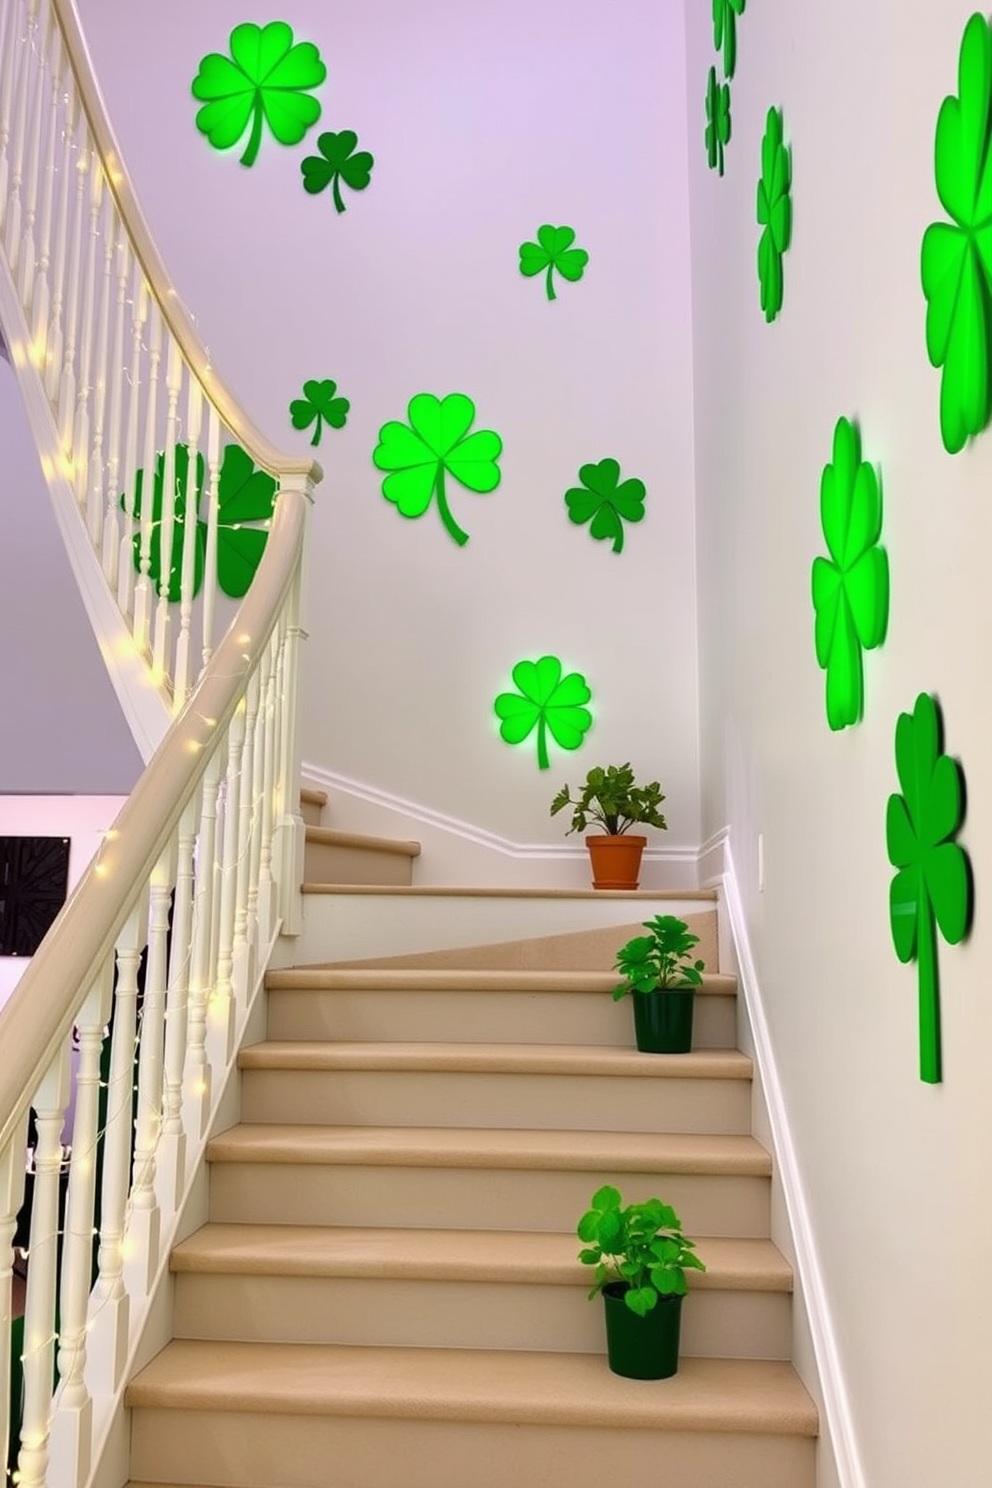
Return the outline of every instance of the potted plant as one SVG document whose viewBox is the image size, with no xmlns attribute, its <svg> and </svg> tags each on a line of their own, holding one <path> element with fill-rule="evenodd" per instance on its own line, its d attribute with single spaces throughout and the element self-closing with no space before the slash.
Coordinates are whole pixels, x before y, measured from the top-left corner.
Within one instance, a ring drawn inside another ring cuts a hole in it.
<svg viewBox="0 0 992 1488">
<path fill-rule="evenodd" d="M 680 1220 L 673 1208 L 656 1198 L 624 1206 L 619 1190 L 608 1185 L 595 1192 L 591 1207 L 580 1219 L 577 1232 L 585 1247 L 579 1253 L 580 1262 L 597 1267 L 590 1300 L 601 1291 L 604 1297 L 608 1362 L 612 1372 L 633 1379 L 663 1379 L 677 1373 L 682 1299 L 687 1290 L 685 1269 L 706 1270 L 694 1251 L 694 1243 L 683 1235 Z"/>
<path fill-rule="evenodd" d="M 689 931 L 686 922 L 674 916 L 659 916 L 642 924 L 649 934 L 633 938 L 617 952 L 615 967 L 626 978 L 612 991 L 615 1002 L 632 993 L 636 1044 L 639 1051 L 658 1053 L 685 1053 L 691 1049 L 694 999 L 694 990 L 701 982 L 705 966 L 703 960 L 691 960 L 691 952 L 700 939 Z"/>
<path fill-rule="evenodd" d="M 572 823 L 566 834 L 585 831 L 590 822 L 599 823 L 604 832 L 585 837 L 591 860 L 593 887 L 599 889 L 634 889 L 638 887 L 641 858 L 648 839 L 644 836 L 628 834 L 631 826 L 643 824 L 664 830 L 668 824 L 658 808 L 665 797 L 657 780 L 638 787 L 629 761 L 621 766 L 595 767 L 588 772 L 585 784 L 576 798 L 572 798 L 568 784 L 561 788 L 551 804 L 550 813 L 553 817 L 567 806 L 573 809 Z"/>
</svg>

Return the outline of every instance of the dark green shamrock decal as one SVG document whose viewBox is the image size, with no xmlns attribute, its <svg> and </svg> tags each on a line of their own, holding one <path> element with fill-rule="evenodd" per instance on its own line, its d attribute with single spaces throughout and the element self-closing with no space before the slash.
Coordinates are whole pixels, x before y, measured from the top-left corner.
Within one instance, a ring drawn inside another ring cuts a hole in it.
<svg viewBox="0 0 992 1488">
<path fill-rule="evenodd" d="M 535 662 L 526 660 L 517 663 L 511 674 L 519 693 L 502 693 L 493 701 L 496 714 L 501 721 L 499 734 L 508 744 L 519 744 L 537 728 L 537 755 L 540 770 L 549 768 L 547 738 L 548 732 L 561 748 L 571 750 L 578 749 L 592 722 L 591 712 L 583 705 L 590 701 L 591 693 L 584 677 L 576 672 L 564 675 L 561 661 L 553 656 L 543 656 Z"/>
<path fill-rule="evenodd" d="M 736 18 L 744 13 L 746 0 L 712 0 L 714 48 L 719 52 L 723 50 L 723 70 L 728 81 L 733 77 L 736 65 Z"/>
<path fill-rule="evenodd" d="M 596 540 L 612 540 L 614 553 L 621 553 L 624 543 L 623 521 L 640 522 L 644 516 L 645 486 L 641 480 L 631 477 L 619 483 L 620 465 L 615 459 L 607 458 L 596 464 L 586 464 L 579 469 L 579 477 L 583 487 L 571 487 L 565 494 L 570 520 L 577 525 L 591 521 L 590 534 Z"/>
<path fill-rule="evenodd" d="M 501 479 L 497 460 L 502 450 L 502 439 L 491 430 L 468 432 L 475 417 L 475 405 L 466 395 L 454 393 L 442 398 L 423 393 L 413 396 L 408 406 L 409 426 L 393 420 L 382 427 L 372 461 L 379 469 L 391 472 L 381 485 L 384 497 L 395 504 L 404 517 L 418 518 L 426 511 L 434 495 L 445 530 L 460 547 L 468 541 L 468 534 L 456 524 L 447 502 L 445 478 L 447 474 L 471 491 L 485 494 L 495 489 Z"/>
<path fill-rule="evenodd" d="M 711 67 L 708 74 L 706 100 L 706 119 L 705 140 L 709 169 L 717 169 L 720 175 L 724 175 L 724 151 L 731 138 L 730 89 L 727 83 L 719 84 L 715 67 Z"/>
<path fill-rule="evenodd" d="M 315 424 L 311 445 L 316 447 L 320 442 L 324 423 L 337 430 L 344 427 L 350 407 L 350 401 L 343 397 L 334 397 L 338 386 L 330 379 L 321 381 L 309 380 L 303 384 L 303 398 L 291 401 L 289 410 L 294 429 L 307 429 L 311 423 Z"/>
<path fill-rule="evenodd" d="M 964 805 L 963 777 L 958 763 L 942 753 L 940 716 L 934 697 L 920 693 L 912 714 L 899 715 L 895 739 L 896 766 L 903 795 L 890 795 L 886 823 L 888 858 L 897 871 L 890 888 L 890 925 L 897 957 L 904 964 L 915 958 L 918 964 L 921 1079 L 932 1084 L 941 1080 L 941 1052 L 936 928 L 951 945 L 961 942 L 969 927 L 972 903 L 972 879 L 966 852 L 952 839 L 962 825 Z"/>
<path fill-rule="evenodd" d="M 968 22 L 961 45 L 959 64 L 959 97 L 946 96 L 938 116 L 935 145 L 936 182 L 939 199 L 955 225 L 941 222 L 929 225 L 922 242 L 921 277 L 927 303 L 926 342 L 931 365 L 941 368 L 940 420 L 943 443 L 949 453 L 959 453 L 969 438 L 984 430 L 992 414 L 992 98 L 992 26 L 979 12 Z"/>
<path fill-rule="evenodd" d="M 262 136 L 263 123 L 267 121 L 274 138 L 284 145 L 297 145 L 320 115 L 322 105 L 307 92 L 325 82 L 326 68 L 315 45 L 306 41 L 294 44 L 292 28 L 284 22 L 275 21 L 261 27 L 252 23 L 238 24 L 230 34 L 231 58 L 215 52 L 204 57 L 191 87 L 192 95 L 205 104 L 196 114 L 196 126 L 216 149 L 227 149 L 239 143 L 250 123 L 251 133 L 240 163 L 249 167 L 255 163 Z"/>
<path fill-rule="evenodd" d="M 889 573 L 887 553 L 878 545 L 881 532 L 882 510 L 879 482 L 873 466 L 861 459 L 860 432 L 847 418 L 841 418 L 835 428 L 832 464 L 825 466 L 821 481 L 821 523 L 830 558 L 816 557 L 812 567 L 812 596 L 816 616 L 815 639 L 817 661 L 826 672 L 826 711 L 830 729 L 838 730 L 857 723 L 863 715 L 864 693 L 862 650 L 878 647 L 885 638 L 889 604 Z"/>
<path fill-rule="evenodd" d="M 347 208 L 340 191 L 341 180 L 352 190 L 361 191 L 368 187 L 375 158 L 367 151 L 355 151 L 358 142 L 356 132 L 346 131 L 321 133 L 316 142 L 320 155 L 305 157 L 301 163 L 304 189 L 311 194 L 317 194 L 331 185 L 334 204 L 338 213 L 343 213 Z"/>
<path fill-rule="evenodd" d="M 576 282 L 581 279 L 589 259 L 588 252 L 580 248 L 572 247 L 576 236 L 575 230 L 567 226 L 555 227 L 546 223 L 537 230 L 537 242 L 525 242 L 519 246 L 519 266 L 521 274 L 527 277 L 533 277 L 546 270 L 546 292 L 549 302 L 556 299 L 553 277 L 555 270 L 568 282 Z"/>
<path fill-rule="evenodd" d="M 790 246 L 792 227 L 791 182 L 791 151 L 783 142 L 783 124 L 781 111 L 773 107 L 768 110 L 762 148 L 762 174 L 757 186 L 757 220 L 762 229 L 758 247 L 758 271 L 761 307 L 769 324 L 778 314 L 783 304 L 783 256 Z"/>
</svg>

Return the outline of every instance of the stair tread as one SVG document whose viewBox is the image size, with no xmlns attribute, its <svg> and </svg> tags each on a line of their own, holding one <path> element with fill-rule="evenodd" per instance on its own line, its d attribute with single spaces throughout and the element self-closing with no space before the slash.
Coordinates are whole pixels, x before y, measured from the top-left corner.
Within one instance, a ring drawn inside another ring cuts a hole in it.
<svg viewBox="0 0 992 1488">
<path fill-rule="evenodd" d="M 347 1277 L 460 1281 L 528 1282 L 569 1285 L 589 1283 L 590 1271 L 577 1260 L 578 1242 L 574 1234 L 510 1231 L 483 1231 L 235 1224 L 208 1224 L 173 1249 L 170 1264 L 174 1272 L 223 1275 Z M 791 1292 L 793 1272 L 771 1240 L 697 1237 L 697 1249 L 708 1271 L 688 1274 L 693 1289 Z"/>
<path fill-rule="evenodd" d="M 327 804 L 328 798 L 327 792 L 321 789 L 313 787 L 302 786 L 299 793 L 301 802 L 322 807 Z"/>
<path fill-rule="evenodd" d="M 717 891 L 710 889 L 665 890 L 660 889 L 610 890 L 557 888 L 537 888 L 433 885 L 387 886 L 352 884 L 325 884 L 303 883 L 303 893 L 324 894 L 376 894 L 413 897 L 553 899 L 568 899 L 656 901 L 691 901 L 716 902 Z"/>
<path fill-rule="evenodd" d="M 647 1054 L 635 1049 L 588 1045 L 424 1042 L 416 1043 L 345 1042 L 272 1040 L 245 1047 L 238 1056 L 239 1068 L 251 1070 L 458 1072 L 621 1076 L 640 1078 L 673 1078 L 751 1080 L 753 1072 L 751 1059 L 736 1050 L 702 1050 L 679 1054 Z"/>
<path fill-rule="evenodd" d="M 817 1409 L 790 1364 L 785 1362 L 694 1358 L 681 1359 L 678 1375 L 652 1387 L 611 1374 L 602 1355 L 428 1348 L 424 1349 L 176 1340 L 167 1345 L 127 1386 L 125 1401 L 127 1408 L 205 1410 L 235 1412 L 592 1426 L 634 1429 L 815 1436 L 817 1429 Z"/>
<path fill-rule="evenodd" d="M 268 990 L 408 991 L 487 991 L 609 994 L 617 984 L 617 973 L 606 971 L 589 972 L 516 970 L 336 968 L 332 963 L 291 968 L 267 972 L 265 983 Z M 737 990 L 737 977 L 721 973 L 705 973 L 700 986 L 695 989 L 697 996 L 734 996 Z"/>
<path fill-rule="evenodd" d="M 324 846 L 357 849 L 392 854 L 414 858 L 421 854 L 421 845 L 418 841 L 387 838 L 366 834 L 342 831 L 309 824 L 306 828 L 306 841 Z M 376 891 L 389 887 L 372 885 L 366 887 Z"/>
</svg>

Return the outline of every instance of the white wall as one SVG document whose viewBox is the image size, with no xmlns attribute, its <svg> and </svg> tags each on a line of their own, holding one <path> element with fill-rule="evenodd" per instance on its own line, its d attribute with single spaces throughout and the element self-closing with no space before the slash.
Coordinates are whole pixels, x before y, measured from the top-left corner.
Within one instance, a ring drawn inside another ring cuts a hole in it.
<svg viewBox="0 0 992 1488">
<path fill-rule="evenodd" d="M 992 1026 L 987 970 L 992 949 L 982 890 L 992 874 L 992 776 L 987 765 L 990 710 L 984 676 L 992 614 L 987 558 L 992 530 L 992 431 L 954 459 L 942 450 L 938 422 L 939 375 L 927 364 L 919 259 L 923 230 L 940 215 L 933 180 L 933 134 L 942 97 L 957 88 L 958 45 L 972 6 L 902 6 L 894 0 L 831 0 L 826 6 L 767 0 L 741 17 L 726 178 L 708 172 L 703 147 L 705 76 L 713 58 L 709 5 L 687 5 L 700 613 L 703 834 L 730 825 L 757 964 L 845 1371 L 867 1488 L 992 1482 L 992 1446 L 985 1428 L 990 1388 L 992 1201 L 986 1172 L 992 1096 L 987 1068 Z M 977 920 L 964 948 L 941 947 L 945 1082 L 933 1088 L 919 1082 L 916 968 L 899 966 L 889 938 L 886 798 L 895 788 L 894 721 L 926 689 L 943 703 L 947 750 L 961 759 L 969 787 L 965 843 L 977 881 Z M 818 482 L 840 414 L 860 418 L 866 453 L 881 464 L 892 595 L 888 643 L 866 659 L 867 713 L 862 726 L 833 736 L 826 727 L 823 677 L 814 660 L 809 566 L 821 547 Z M 781 104 L 793 148 L 795 227 L 781 320 L 767 328 L 757 301 L 755 195 L 766 109 Z M 757 833 L 764 834 L 765 888 L 757 891 Z"/>
</svg>

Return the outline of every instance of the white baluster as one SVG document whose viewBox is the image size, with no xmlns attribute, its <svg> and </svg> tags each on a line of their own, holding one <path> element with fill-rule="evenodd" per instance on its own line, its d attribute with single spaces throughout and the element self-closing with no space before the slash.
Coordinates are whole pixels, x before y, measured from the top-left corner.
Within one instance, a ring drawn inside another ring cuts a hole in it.
<svg viewBox="0 0 992 1488">
<path fill-rule="evenodd" d="M 141 396 L 142 341 L 149 308 L 149 296 L 140 262 L 135 258 L 132 292 L 131 367 L 129 378 L 128 408 L 123 477 L 126 508 L 132 519 L 131 529 L 125 523 L 125 534 L 122 543 L 118 576 L 118 605 L 126 616 L 132 615 L 135 576 L 137 569 L 135 556 L 141 545 L 133 525 L 138 498 L 138 432 Z M 146 479 L 142 473 L 141 510 L 153 501 L 153 476 Z"/>
<path fill-rule="evenodd" d="M 99 554 L 103 548 L 104 482 L 106 469 L 104 461 L 104 441 L 108 375 L 120 380 L 122 373 L 119 367 L 114 371 L 108 368 L 110 329 L 114 300 L 113 269 L 115 253 L 115 221 L 112 211 L 108 211 L 103 237 L 104 242 L 102 280 L 95 357 L 90 376 L 93 387 L 93 435 L 89 458 L 89 492 L 87 504 L 88 529 L 95 549 Z"/>
<path fill-rule="evenodd" d="M 190 534 L 188 516 L 177 529 L 176 503 L 181 501 L 187 513 L 195 503 L 195 471 L 188 472 L 184 495 L 177 489 L 176 468 L 177 412 L 183 369 L 181 350 L 174 336 L 169 331 L 166 364 L 167 409 L 164 451 L 162 517 L 159 533 L 160 574 L 154 636 L 153 664 L 157 672 L 166 674 L 168 670 L 170 634 L 170 602 L 173 585 L 173 553 L 177 531 L 181 542 L 184 529 L 187 539 L 195 540 L 195 531 Z"/>
<path fill-rule="evenodd" d="M 90 224 L 82 272 L 83 282 L 80 347 L 77 384 L 77 402 L 72 434 L 72 452 L 74 471 L 74 484 L 78 503 L 85 508 L 88 493 L 89 409 L 92 392 L 92 365 L 94 340 L 100 210 L 102 202 L 104 177 L 101 162 L 94 156 L 90 173 Z"/>
<path fill-rule="evenodd" d="M 26 176 L 26 191 L 23 233 L 19 253 L 19 266 L 18 285 L 22 305 L 27 309 L 31 304 L 36 266 L 35 225 L 37 211 L 40 157 L 42 146 L 42 125 L 45 114 L 50 33 L 53 23 L 47 0 L 42 0 L 35 30 L 37 49 L 37 55 L 31 82 L 31 96 L 28 107 L 29 155 Z"/>
<path fill-rule="evenodd" d="M 232 981 L 236 1004 L 243 1020 L 254 979 L 253 944 L 248 916 L 252 861 L 252 841 L 255 834 L 257 804 L 253 795 L 255 742 L 259 695 L 259 674 L 257 666 L 249 681 L 245 704 L 245 730 L 241 764 L 241 775 L 234 927 L 232 954 Z"/>
<path fill-rule="evenodd" d="M 191 632 L 194 594 L 196 579 L 196 555 L 200 538 L 199 521 L 203 482 L 200 469 L 202 457 L 199 447 L 201 434 L 203 399 L 202 389 L 197 379 L 190 374 L 187 403 L 187 436 L 188 469 L 183 556 L 180 589 L 180 631 L 176 647 L 174 711 L 178 712 L 186 702 L 192 687 L 193 638 Z"/>
<path fill-rule="evenodd" d="M 117 221 L 117 282 L 112 351 L 109 366 L 110 392 L 110 412 L 106 469 L 106 510 L 103 528 L 102 566 L 108 585 L 113 590 L 117 589 L 121 539 L 121 497 L 128 499 L 121 482 L 122 452 L 122 410 L 126 373 L 124 357 L 124 329 L 128 279 L 130 271 L 130 254 L 127 237 L 122 225 Z"/>
<path fill-rule="evenodd" d="M 202 614 L 202 666 L 206 666 L 212 653 L 217 591 L 217 536 L 219 501 L 220 453 L 220 422 L 218 413 L 212 402 L 208 402 L 208 417 L 206 503 L 206 519 L 207 525 Z"/>
<path fill-rule="evenodd" d="M 276 795 L 279 813 L 273 851 L 279 894 L 278 907 L 283 935 L 298 935 L 302 929 L 302 903 L 301 888 L 304 868 L 305 828 L 299 806 L 300 768 L 298 745 L 298 702 L 299 646 L 305 634 L 300 625 L 300 595 L 301 577 L 298 569 L 289 597 L 280 693 L 281 737 L 279 755 L 280 767 Z"/>
<path fill-rule="evenodd" d="M 79 110 L 71 68 L 66 67 L 67 90 L 62 133 L 61 152 L 58 156 L 59 204 L 56 214 L 56 243 L 52 281 L 52 310 L 46 342 L 46 392 L 53 407 L 57 406 L 64 351 L 64 297 L 67 278 L 68 246 L 70 219 L 70 185 L 74 177 L 73 163 L 75 158 L 74 138 L 79 118 Z"/>
<path fill-rule="evenodd" d="M 188 1049 L 184 1080 L 184 1128 L 196 1141 L 204 1134 L 210 1111 L 212 1073 L 206 1049 L 206 1014 L 213 976 L 211 957 L 211 933 L 214 914 L 214 867 L 218 792 L 220 780 L 221 753 L 215 748 L 206 769 L 203 781 L 194 884 L 192 958 L 187 1008 L 188 1024 Z"/>
<path fill-rule="evenodd" d="M 258 876 L 257 909 L 260 947 L 264 950 L 268 945 L 274 932 L 275 906 L 274 882 L 272 874 L 272 842 L 274 819 L 273 801 L 276 779 L 276 707 L 277 661 L 280 641 L 278 624 L 269 642 L 264 711 L 263 782 L 261 801 L 260 863 Z"/>
<path fill-rule="evenodd" d="M 51 27 L 50 90 L 48 125 L 42 170 L 42 208 L 38 239 L 38 259 L 31 299 L 30 321 L 33 358 L 37 367 L 46 368 L 50 306 L 49 272 L 52 243 L 53 213 L 57 166 L 62 146 L 60 122 L 61 87 L 64 58 L 61 35 L 53 15 Z"/>
<path fill-rule="evenodd" d="M 14 101 L 16 70 L 21 42 L 18 36 L 18 24 L 21 13 L 20 5 L 13 0 L 7 1 L 0 26 L 0 230 L 5 226 L 10 172 L 10 135 Z"/>
<path fill-rule="evenodd" d="M 159 1202 L 166 1215 L 173 1213 L 181 1202 L 186 1160 L 186 1137 L 182 1118 L 183 1086 L 188 1024 L 187 1007 L 192 951 L 194 851 L 200 807 L 198 791 L 184 810 L 179 826 L 177 840 L 177 868 L 173 912 L 166 1019 L 163 1106 L 163 1123 L 156 1168 L 156 1186 Z"/>
<path fill-rule="evenodd" d="M 0 1443 L 5 1447 L 10 1435 L 9 1413 L 11 1349 L 13 1240 L 15 1235 L 17 1216 L 23 1202 L 25 1181 L 25 1158 L 27 1114 L 11 1135 L 7 1146 L 0 1154 Z"/>
<path fill-rule="evenodd" d="M 35 71 L 35 56 L 38 0 L 28 0 L 26 34 L 20 42 L 16 60 L 17 76 L 14 112 L 12 118 L 12 138 L 9 144 L 11 159 L 10 194 L 5 229 L 8 263 L 12 276 L 17 275 L 22 229 L 22 197 L 21 188 L 27 144 L 27 125 L 29 86 Z"/>
<path fill-rule="evenodd" d="M 209 1005 L 209 1018 L 217 1056 L 214 1062 L 225 1068 L 233 1052 L 234 1027 L 233 949 L 237 900 L 238 856 L 240 825 L 240 798 L 242 779 L 242 758 L 246 729 L 245 699 L 241 699 L 228 728 L 223 830 L 220 870 L 217 971 L 215 989 Z"/>
<path fill-rule="evenodd" d="M 250 957 L 254 962 L 264 950 L 258 920 L 258 910 L 264 806 L 265 735 L 270 648 L 266 647 L 252 680 L 257 696 L 257 710 L 255 714 L 251 788 L 252 808 L 252 827 L 250 839 L 249 881 L 247 907 L 247 923 Z"/>
<path fill-rule="evenodd" d="M 148 316 L 149 350 L 149 370 L 144 415 L 143 493 L 140 526 L 140 569 L 135 587 L 134 602 L 133 634 L 138 651 L 148 652 L 150 648 L 150 629 L 153 589 L 150 573 L 157 457 L 157 439 L 156 434 L 159 366 L 161 357 L 162 321 L 157 303 L 150 297 Z"/>
<path fill-rule="evenodd" d="M 58 420 L 61 439 L 67 455 L 71 454 L 72 421 L 75 407 L 77 374 L 76 363 L 81 275 L 88 235 L 84 231 L 84 208 L 90 159 L 89 147 L 85 144 L 86 132 L 82 130 L 83 143 L 75 157 L 76 191 L 72 239 L 68 251 L 68 286 L 64 322 L 64 345 L 62 369 L 59 385 Z"/>
</svg>

